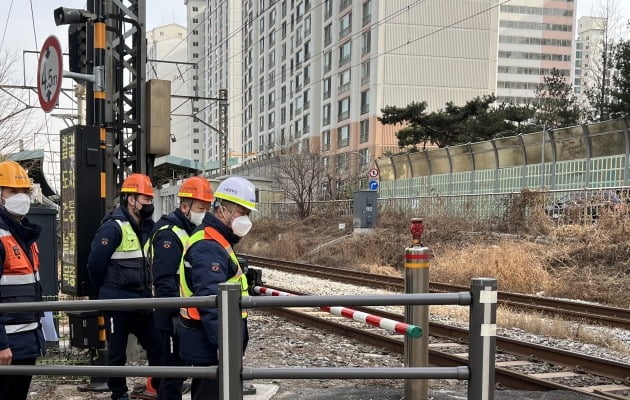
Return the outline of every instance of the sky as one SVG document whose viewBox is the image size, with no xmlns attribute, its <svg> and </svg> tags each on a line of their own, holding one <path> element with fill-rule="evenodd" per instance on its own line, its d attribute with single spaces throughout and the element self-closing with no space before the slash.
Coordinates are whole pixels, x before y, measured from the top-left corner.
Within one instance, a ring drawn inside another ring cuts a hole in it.
<svg viewBox="0 0 630 400">
<path fill-rule="evenodd" d="M 67 50 L 67 26 L 56 27 L 54 21 L 53 10 L 60 6 L 72 8 L 84 8 L 86 0 L 0 0 L 0 55 L 5 55 L 7 51 L 17 55 L 17 62 L 12 67 L 13 84 L 36 85 L 37 54 L 46 38 L 52 34 L 58 37 L 65 53 Z M 183 0 L 146 0 L 147 8 L 147 30 L 171 23 L 178 23 L 185 26 L 186 22 L 186 8 Z M 46 115 L 38 109 L 32 113 L 33 120 L 42 121 L 41 135 L 36 135 L 38 148 L 44 148 L 48 157 L 59 150 L 58 137 L 58 131 L 66 127 L 62 120 L 51 116 L 55 114 L 55 110 L 50 114 Z M 578 18 L 585 15 L 589 15 L 593 8 L 607 0 L 576 0 Z M 623 20 L 630 20 L 630 0 L 618 0 L 623 10 Z M 63 88 L 71 88 L 74 82 L 70 79 L 65 78 L 63 84 Z M 30 93 L 30 103 L 38 106 L 37 96 Z M 36 52 L 23 56 L 24 50 Z M 51 180 L 54 174 L 51 169 L 49 176 Z M 53 180 L 51 184 L 56 187 L 58 183 Z M 22 57 L 25 61 L 23 66 Z"/>
</svg>

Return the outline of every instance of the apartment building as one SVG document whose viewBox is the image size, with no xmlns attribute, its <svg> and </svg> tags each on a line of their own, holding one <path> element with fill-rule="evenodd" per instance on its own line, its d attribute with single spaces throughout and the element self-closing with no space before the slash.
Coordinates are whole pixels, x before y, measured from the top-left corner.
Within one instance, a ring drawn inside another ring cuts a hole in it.
<svg viewBox="0 0 630 400">
<path fill-rule="evenodd" d="M 606 18 L 585 16 L 578 19 L 577 30 L 578 35 L 576 42 L 574 79 L 573 84 L 574 92 L 582 106 L 588 105 L 588 101 L 586 97 L 586 91 L 591 88 L 601 85 L 601 82 L 595 82 L 596 78 L 601 76 L 602 68 L 602 62 L 603 46 L 605 39 Z"/>
<path fill-rule="evenodd" d="M 395 131 L 401 127 L 382 126 L 377 119 L 381 108 L 388 106 L 405 106 L 414 101 L 427 101 L 430 110 L 441 109 L 448 100 L 461 104 L 476 96 L 495 92 L 497 64 L 498 9 L 494 0 L 430 0 L 426 1 L 322 0 L 244 0 L 243 5 L 243 98 L 242 163 L 273 157 L 282 149 L 320 151 L 327 169 L 341 181 L 352 175 L 363 174 L 376 157 L 387 151 L 398 151 Z"/>
<path fill-rule="evenodd" d="M 188 60 L 194 64 L 190 66 L 190 78 L 189 82 L 191 93 L 200 99 L 192 102 L 191 112 L 197 118 L 193 118 L 191 136 L 192 160 L 202 166 L 204 170 L 217 170 L 221 156 L 220 140 L 223 133 L 227 134 L 227 146 L 228 166 L 237 163 L 241 152 L 241 135 L 242 125 L 241 121 L 242 73 L 242 34 L 241 1 L 209 0 L 186 0 L 188 23 Z M 226 132 L 220 131 L 219 116 L 219 100 L 221 90 L 227 90 L 228 111 Z"/>
<path fill-rule="evenodd" d="M 171 94 L 178 96 L 189 96 L 189 89 L 183 72 L 186 68 L 187 50 L 187 28 L 177 24 L 167 24 L 147 32 L 147 55 L 148 61 L 146 71 L 147 79 L 158 79 L 171 81 Z M 192 150 L 190 145 L 189 134 L 191 127 L 191 118 L 185 115 L 190 113 L 190 102 L 182 97 L 172 97 L 171 102 L 171 110 L 176 110 L 171 117 L 171 155 L 188 159 L 192 159 Z"/>
<path fill-rule="evenodd" d="M 522 104 L 531 103 L 535 98 L 535 89 L 550 72 L 554 68 L 558 69 L 562 75 L 566 76 L 568 82 L 573 82 L 574 74 L 572 63 L 574 29 L 576 17 L 574 0 L 514 0 L 500 6 L 497 83 L 497 95 L 499 102 Z"/>
</svg>

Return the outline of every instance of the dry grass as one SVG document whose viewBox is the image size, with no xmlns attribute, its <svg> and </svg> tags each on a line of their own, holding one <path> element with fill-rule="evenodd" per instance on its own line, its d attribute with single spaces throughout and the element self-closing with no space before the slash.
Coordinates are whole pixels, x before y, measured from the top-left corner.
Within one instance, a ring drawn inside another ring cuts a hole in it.
<svg viewBox="0 0 630 400">
<path fill-rule="evenodd" d="M 432 280 L 450 282 L 465 285 L 475 276 L 496 276 L 501 290 L 595 301 L 622 307 L 630 307 L 630 214 L 624 210 L 603 212 L 596 224 L 555 226 L 543 213 L 541 205 L 547 202 L 544 193 L 525 191 L 508 199 L 507 210 L 502 219 L 485 222 L 453 217 L 442 214 L 425 218 L 424 244 L 431 248 L 435 256 L 430 272 Z M 334 217 L 340 214 L 335 210 L 319 210 L 320 214 L 304 220 L 257 220 L 252 231 L 239 246 L 240 251 L 267 256 L 393 275 L 401 275 L 404 269 L 404 249 L 412 242 L 409 232 L 410 216 L 388 210 L 380 213 L 377 227 L 370 234 L 352 235 L 352 221 L 350 217 Z M 345 223 L 345 229 L 339 230 L 339 223 Z"/>
<path fill-rule="evenodd" d="M 441 254 L 436 256 L 431 268 L 431 280 L 467 285 L 473 277 L 496 277 L 498 281 L 500 290 L 524 293 L 531 293 L 549 290 L 553 284 L 553 279 L 550 273 L 546 270 L 544 258 L 537 249 L 538 245 L 530 243 L 520 243 L 506 240 L 502 240 L 496 244 L 490 245 L 469 245 L 465 249 L 457 248 L 449 248 Z"/>
</svg>

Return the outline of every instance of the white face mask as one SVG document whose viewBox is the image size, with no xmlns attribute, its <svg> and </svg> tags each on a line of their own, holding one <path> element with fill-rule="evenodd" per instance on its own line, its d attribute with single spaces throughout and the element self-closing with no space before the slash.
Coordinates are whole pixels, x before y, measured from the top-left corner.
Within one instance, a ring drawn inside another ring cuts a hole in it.
<svg viewBox="0 0 630 400">
<path fill-rule="evenodd" d="M 204 212 L 197 212 L 191 211 L 190 214 L 190 221 L 196 226 L 201 224 L 206 213 Z"/>
<path fill-rule="evenodd" d="M 17 216 L 24 216 L 29 212 L 30 208 L 31 200 L 28 194 L 22 193 L 18 193 L 6 199 L 5 200 L 4 208 L 11 214 Z"/>
<path fill-rule="evenodd" d="M 243 237 L 249 232 L 252 227 L 252 223 L 248 216 L 239 216 L 232 221 L 231 226 L 233 232 L 236 236 Z"/>
</svg>

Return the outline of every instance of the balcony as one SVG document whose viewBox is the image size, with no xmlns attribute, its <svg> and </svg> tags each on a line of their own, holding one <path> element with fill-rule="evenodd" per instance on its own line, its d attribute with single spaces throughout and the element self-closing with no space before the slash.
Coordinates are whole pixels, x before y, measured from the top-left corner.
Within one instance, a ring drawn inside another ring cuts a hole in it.
<svg viewBox="0 0 630 400">
<path fill-rule="evenodd" d="M 361 105 L 360 110 L 361 115 L 368 113 L 369 109 L 369 104 L 363 104 L 365 105 Z"/>
<path fill-rule="evenodd" d="M 352 0 L 342 0 L 340 3 L 339 10 L 340 12 L 352 4 Z"/>
<path fill-rule="evenodd" d="M 371 14 L 370 14 L 363 16 L 362 23 L 363 28 L 371 22 Z"/>
<path fill-rule="evenodd" d="M 361 84 L 363 85 L 369 83 L 370 79 L 370 76 L 369 75 L 365 75 L 361 77 Z"/>
<path fill-rule="evenodd" d="M 349 109 L 348 111 L 340 112 L 338 115 L 338 121 L 341 121 L 349 118 L 350 114 L 350 113 Z"/>
<path fill-rule="evenodd" d="M 322 121 L 322 125 L 324 125 L 325 126 L 330 124 L 330 116 L 327 116 L 323 117 Z"/>
<path fill-rule="evenodd" d="M 345 138 L 338 141 L 337 146 L 339 148 L 347 147 L 349 144 L 349 138 Z"/>
<path fill-rule="evenodd" d="M 344 84 L 339 86 L 338 89 L 338 94 L 341 94 L 349 90 L 350 88 L 350 82 L 348 82 Z"/>
<path fill-rule="evenodd" d="M 341 67 L 351 61 L 351 56 L 349 55 L 347 56 L 340 58 L 339 63 L 339 67 Z"/>
<path fill-rule="evenodd" d="M 330 144 L 328 143 L 323 143 L 322 145 L 322 149 L 320 150 L 325 151 L 331 150 L 330 149 Z"/>
</svg>

